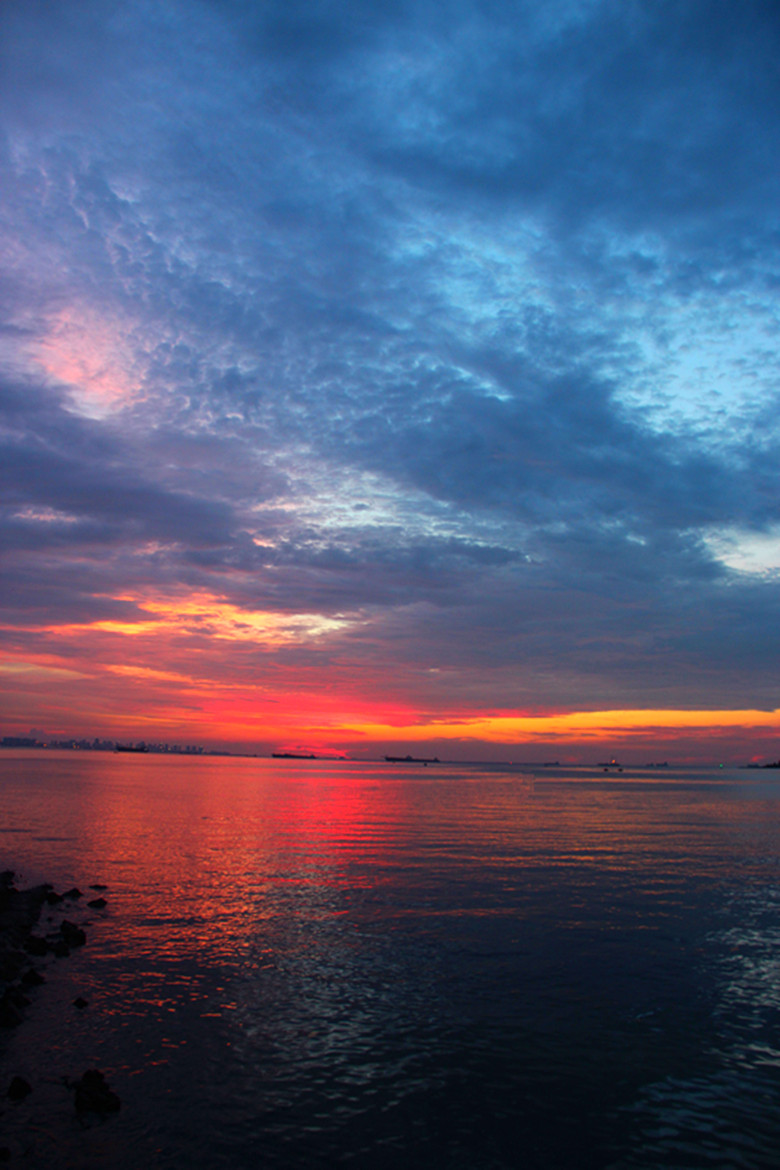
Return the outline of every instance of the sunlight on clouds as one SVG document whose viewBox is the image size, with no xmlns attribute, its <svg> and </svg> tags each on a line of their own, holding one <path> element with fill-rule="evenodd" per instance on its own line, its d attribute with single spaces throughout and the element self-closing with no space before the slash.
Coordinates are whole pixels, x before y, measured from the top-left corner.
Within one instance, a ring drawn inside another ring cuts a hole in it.
<svg viewBox="0 0 780 1170">
<path fill-rule="evenodd" d="M 192 684 L 192 679 L 179 673 L 168 671 L 158 670 L 153 668 L 124 664 L 109 664 L 106 668 L 111 673 L 147 681 L 171 682 L 186 686 Z"/>
<path fill-rule="evenodd" d="M 21 681 L 63 681 L 86 678 L 85 674 L 71 669 L 48 666 L 25 661 L 15 661 L 13 662 L 0 663 L 0 675 L 15 676 Z"/>
<path fill-rule="evenodd" d="M 132 637 L 144 635 L 170 633 L 176 636 L 210 637 L 232 641 L 246 641 L 271 646 L 303 642 L 330 634 L 351 624 L 351 619 L 326 617 L 315 613 L 297 613 L 293 615 L 275 612 L 246 610 L 207 593 L 200 593 L 181 599 L 174 597 L 164 599 L 123 596 L 114 600 L 137 604 L 140 615 L 138 620 L 99 620 L 91 623 L 55 627 L 58 633 L 75 633 L 86 630 Z"/>
<path fill-rule="evenodd" d="M 660 431 L 692 428 L 718 436 L 719 443 L 734 441 L 735 431 L 750 426 L 755 415 L 774 401 L 780 364 L 778 357 L 776 307 L 772 304 L 731 297 L 727 299 L 715 295 L 701 296 L 688 306 L 664 301 L 648 315 L 646 301 L 640 307 L 631 334 L 647 365 L 634 379 L 627 381 L 619 397 L 646 412 Z"/>
<path fill-rule="evenodd" d="M 47 524 L 57 523 L 62 524 L 77 524 L 79 517 L 52 507 L 44 506 L 30 506 L 20 509 L 13 513 L 13 519 L 28 522 Z"/>
<path fill-rule="evenodd" d="M 315 637 L 340 629 L 348 624 L 344 619 L 327 618 L 316 614 L 297 614 L 293 616 L 263 611 L 248 611 L 207 594 L 200 594 L 182 601 L 144 601 L 143 608 L 156 614 L 166 626 L 229 640 L 265 641 L 277 644 Z"/>
<path fill-rule="evenodd" d="M 331 544 L 343 538 L 352 550 L 356 535 L 366 534 L 377 546 L 392 547 L 398 542 L 405 544 L 431 538 L 442 540 L 462 539 L 467 525 L 468 539 L 473 544 L 505 544 L 508 548 L 525 547 L 529 536 L 528 526 L 514 519 L 468 514 L 450 501 L 439 500 L 377 472 L 337 466 L 321 461 L 315 467 L 311 461 L 294 500 L 275 502 L 276 510 L 289 512 L 298 524 L 317 532 L 322 544 Z M 252 538 L 257 547 L 274 547 L 276 542 L 257 532 Z M 257 504 L 257 511 L 262 512 L 266 504 Z"/>
<path fill-rule="evenodd" d="M 150 621 L 124 622 L 106 620 L 77 625 L 59 626 L 54 628 L 52 632 L 61 633 L 72 633 L 87 630 L 126 636 L 139 636 L 143 634 L 156 633 L 160 630 L 160 623 L 154 620 Z"/>
<path fill-rule="evenodd" d="M 140 388 L 140 376 L 136 370 L 138 355 L 126 327 L 84 306 L 64 308 L 52 321 L 48 333 L 42 337 L 32 355 L 49 376 L 68 387 L 75 411 L 83 416 L 96 419 L 104 418 L 138 395 Z"/>
<path fill-rule="evenodd" d="M 414 525 L 421 530 L 428 529 L 426 512 L 430 507 L 429 500 L 399 490 L 398 484 L 389 477 L 378 473 L 343 467 L 322 461 L 314 465 L 308 455 L 297 498 L 286 505 L 283 501 L 277 506 L 294 514 L 299 523 L 314 526 L 329 533 L 338 530 Z"/>
<path fill-rule="evenodd" d="M 455 720 L 437 720 L 401 725 L 366 723 L 348 729 L 373 740 L 400 739 L 416 742 L 434 739 L 472 739 L 505 744 L 554 740 L 558 742 L 599 742 L 605 739 L 629 739 L 636 733 L 703 731 L 715 732 L 722 728 L 765 728 L 780 731 L 780 711 L 735 710 L 700 711 L 672 710 L 613 710 L 536 716 L 467 717 Z"/>
<path fill-rule="evenodd" d="M 767 578 L 773 578 L 780 574 L 780 528 L 776 528 L 769 532 L 757 533 L 733 528 L 710 532 L 705 538 L 705 542 L 714 556 L 725 565 L 741 573 Z"/>
</svg>

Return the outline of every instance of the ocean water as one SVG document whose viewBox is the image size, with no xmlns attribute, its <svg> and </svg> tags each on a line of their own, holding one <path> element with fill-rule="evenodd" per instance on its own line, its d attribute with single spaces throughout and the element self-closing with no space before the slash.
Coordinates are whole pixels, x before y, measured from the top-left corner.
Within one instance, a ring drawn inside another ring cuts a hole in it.
<svg viewBox="0 0 780 1170">
<path fill-rule="evenodd" d="M 83 899 L 67 916 L 85 925 L 89 943 L 68 958 L 47 960 L 47 984 L 35 990 L 23 1024 L 0 1036 L 0 1088 L 17 1073 L 35 1088 L 24 1103 L 0 1102 L 0 1143 L 12 1148 L 12 1165 L 39 1168 L 232 1168 L 399 1170 L 652 1170 L 656 1167 L 777 1168 L 780 1163 L 780 773 L 775 771 L 575 770 L 312 762 L 5 750 L 0 755 L 0 868 L 14 868 L 24 886 L 48 879 L 59 889 L 106 884 L 107 909 L 88 910 Z M 78 1119 L 66 1081 L 96 1066 L 123 1100 L 117 1115 Z"/>
</svg>

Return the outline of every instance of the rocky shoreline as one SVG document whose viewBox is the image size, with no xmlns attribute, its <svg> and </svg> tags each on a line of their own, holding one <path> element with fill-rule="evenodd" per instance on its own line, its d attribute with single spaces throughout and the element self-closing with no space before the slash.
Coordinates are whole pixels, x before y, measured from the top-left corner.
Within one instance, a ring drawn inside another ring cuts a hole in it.
<svg viewBox="0 0 780 1170">
<path fill-rule="evenodd" d="M 44 977 L 33 963 L 33 959 L 47 953 L 49 949 L 47 940 L 32 934 L 52 887 L 44 885 L 21 891 L 14 886 L 14 871 L 5 871 L 0 876 L 0 1027 L 14 1027 L 23 1019 L 23 1010 L 30 1002 L 26 992 L 31 986 L 44 981 Z"/>
<path fill-rule="evenodd" d="M 76 887 L 59 894 L 47 883 L 27 889 L 17 889 L 13 870 L 0 872 L 0 1031 L 21 1025 L 34 988 L 46 982 L 42 960 L 66 958 L 73 949 L 86 945 L 87 937 L 83 928 L 68 917 L 85 895 Z M 99 1070 L 89 1069 L 78 1079 L 68 1079 L 66 1087 L 74 1092 L 74 1108 L 79 1114 L 90 1113 L 106 1114 L 118 1111 L 121 1103 Z M 0 1088 L 3 1098 L 11 1106 L 27 1098 L 34 1088 L 24 1077 L 14 1074 L 8 1086 Z M 89 888 L 96 895 L 86 901 L 86 906 L 93 910 L 102 910 L 108 905 L 102 893 L 107 887 L 97 884 Z M 44 907 L 57 908 L 63 913 L 53 917 L 47 930 L 42 933 L 38 928 Z M 13 1151 L 0 1143 L 0 1162 L 11 1162 Z M 79 996 L 73 1004 L 81 1010 L 89 1005 Z M 0 1103 L 0 1119 L 6 1107 Z"/>
</svg>

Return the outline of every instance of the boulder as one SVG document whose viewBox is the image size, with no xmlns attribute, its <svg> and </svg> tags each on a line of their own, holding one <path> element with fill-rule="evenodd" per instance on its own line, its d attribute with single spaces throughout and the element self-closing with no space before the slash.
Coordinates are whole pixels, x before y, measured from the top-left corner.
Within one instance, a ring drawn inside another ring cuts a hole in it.
<svg viewBox="0 0 780 1170">
<path fill-rule="evenodd" d="M 64 920 L 60 926 L 60 933 L 66 945 L 71 948 L 84 945 L 86 942 L 86 935 L 83 930 L 68 920 Z"/>
<path fill-rule="evenodd" d="M 33 968 L 30 968 L 22 974 L 21 979 L 22 984 L 29 987 L 41 985 L 46 982 L 45 976 Z"/>
<path fill-rule="evenodd" d="M 49 945 L 45 939 L 39 936 L 34 935 L 30 935 L 24 943 L 24 949 L 29 955 L 41 957 L 47 954 L 49 949 Z"/>
<path fill-rule="evenodd" d="M 22 1020 L 22 1013 L 19 1007 L 13 1003 L 12 999 L 7 992 L 0 999 L 0 1027 L 7 1028 L 16 1027 Z"/>
<path fill-rule="evenodd" d="M 17 1075 L 13 1077 L 7 1091 L 7 1096 L 12 1100 L 21 1101 L 28 1096 L 32 1091 L 32 1086 L 22 1077 Z"/>
<path fill-rule="evenodd" d="M 106 1113 L 118 1111 L 121 1107 L 119 1096 L 109 1088 L 103 1073 L 95 1069 L 86 1071 L 76 1085 L 75 1107 L 78 1112 L 87 1112 Z"/>
</svg>

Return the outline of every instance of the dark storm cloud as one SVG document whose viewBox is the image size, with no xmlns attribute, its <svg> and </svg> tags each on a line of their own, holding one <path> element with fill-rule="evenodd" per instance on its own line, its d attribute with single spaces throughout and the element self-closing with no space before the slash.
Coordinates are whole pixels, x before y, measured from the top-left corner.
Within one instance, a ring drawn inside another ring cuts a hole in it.
<svg viewBox="0 0 780 1170">
<path fill-rule="evenodd" d="M 40 554 L 48 578 L 70 550 L 110 549 L 99 591 L 166 582 L 211 589 L 246 608 L 371 614 L 373 637 L 403 647 L 407 662 L 475 667 L 557 674 L 570 700 L 590 669 L 615 693 L 642 656 L 648 690 L 661 686 L 670 657 L 688 665 L 699 686 L 711 651 L 720 695 L 730 653 L 766 670 L 762 628 L 774 621 L 775 585 L 742 579 L 713 554 L 712 531 L 769 532 L 780 520 L 776 294 L 780 286 L 778 13 L 764 3 L 499 3 L 67 4 L 52 0 L 3 7 L 0 161 L 6 253 L 2 332 L 4 545 L 22 582 Z M 62 576 L 63 607 L 80 605 L 90 586 Z"/>
</svg>

